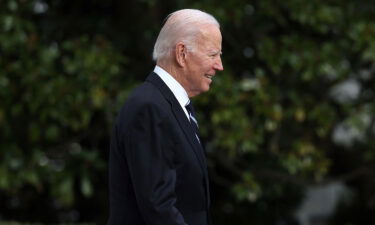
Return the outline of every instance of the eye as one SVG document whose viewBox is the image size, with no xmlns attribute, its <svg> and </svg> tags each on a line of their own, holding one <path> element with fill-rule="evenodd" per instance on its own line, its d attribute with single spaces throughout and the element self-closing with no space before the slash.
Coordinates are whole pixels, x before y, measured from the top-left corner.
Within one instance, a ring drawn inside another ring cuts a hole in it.
<svg viewBox="0 0 375 225">
<path fill-rule="evenodd" d="M 214 59 L 221 56 L 222 52 L 220 51 L 214 51 L 208 54 L 208 56 L 212 59 Z"/>
<path fill-rule="evenodd" d="M 220 52 L 212 53 L 212 56 L 221 56 L 222 55 L 222 51 L 218 51 Z"/>
<path fill-rule="evenodd" d="M 214 53 L 209 55 L 211 56 L 209 57 L 213 58 L 217 57 L 220 53 Z"/>
</svg>

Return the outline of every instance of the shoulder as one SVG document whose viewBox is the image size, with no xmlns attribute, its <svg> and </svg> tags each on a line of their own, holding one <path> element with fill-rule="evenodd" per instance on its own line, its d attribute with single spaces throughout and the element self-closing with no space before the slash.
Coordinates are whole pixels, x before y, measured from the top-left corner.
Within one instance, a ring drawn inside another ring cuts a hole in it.
<svg viewBox="0 0 375 225">
<path fill-rule="evenodd" d="M 148 82 L 144 82 L 143 84 L 134 89 L 130 95 L 129 96 L 123 107 L 132 107 L 139 110 L 147 108 L 165 108 L 168 103 L 167 99 L 163 96 L 159 89 L 152 84 Z"/>
<path fill-rule="evenodd" d="M 132 123 L 138 120 L 151 120 L 156 122 L 170 115 L 171 107 L 169 103 L 162 94 L 159 89 L 149 82 L 145 82 L 133 90 L 126 101 L 123 105 L 118 116 L 117 122 L 123 125 L 127 125 Z"/>
<path fill-rule="evenodd" d="M 160 91 L 156 86 L 149 82 L 144 82 L 133 90 L 130 94 L 128 99 L 126 103 L 134 101 L 134 103 L 141 102 L 145 102 L 162 101 L 164 98 Z"/>
</svg>

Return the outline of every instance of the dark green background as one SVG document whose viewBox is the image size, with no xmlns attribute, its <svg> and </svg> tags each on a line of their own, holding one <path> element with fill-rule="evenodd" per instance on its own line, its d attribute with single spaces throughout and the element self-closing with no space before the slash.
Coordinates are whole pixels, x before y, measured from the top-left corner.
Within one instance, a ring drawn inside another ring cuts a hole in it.
<svg viewBox="0 0 375 225">
<path fill-rule="evenodd" d="M 188 0 L 169 1 L 153 0 L 68 1 L 58 0 L 0 0 L 0 221 L 38 222 L 46 224 L 87 222 L 103 225 L 108 217 L 107 166 L 110 131 L 117 111 L 125 100 L 130 90 L 142 81 L 154 67 L 151 56 L 153 46 L 164 19 L 170 12 L 183 8 L 198 8 L 213 14 L 221 24 L 223 39 L 223 62 L 225 70 L 217 74 L 210 91 L 194 98 L 203 137 L 208 152 L 213 204 L 213 217 L 216 225 L 258 225 L 291 224 L 293 212 L 299 205 L 309 186 L 337 181 L 346 184 L 351 193 L 342 200 L 329 222 L 333 225 L 364 225 L 375 224 L 375 102 L 375 3 L 371 1 L 327 0 L 306 1 L 298 0 L 229 0 L 225 1 L 205 0 L 198 1 Z M 354 86 L 354 94 L 350 94 L 352 89 L 342 89 L 343 84 Z M 343 132 L 348 136 L 338 136 L 338 130 Z"/>
</svg>

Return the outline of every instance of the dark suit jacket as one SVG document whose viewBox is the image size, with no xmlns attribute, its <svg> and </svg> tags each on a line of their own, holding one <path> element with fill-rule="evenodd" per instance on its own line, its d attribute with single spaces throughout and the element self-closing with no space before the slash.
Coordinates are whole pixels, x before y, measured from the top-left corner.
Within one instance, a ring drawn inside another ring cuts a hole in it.
<svg viewBox="0 0 375 225">
<path fill-rule="evenodd" d="M 193 131 L 185 113 L 171 91 L 158 75 L 151 73 L 143 84 L 134 90 L 121 110 L 113 129 L 111 141 L 109 170 L 110 192 L 110 216 L 108 225 L 208 225 L 209 194 L 207 168 L 205 154 Z"/>
</svg>

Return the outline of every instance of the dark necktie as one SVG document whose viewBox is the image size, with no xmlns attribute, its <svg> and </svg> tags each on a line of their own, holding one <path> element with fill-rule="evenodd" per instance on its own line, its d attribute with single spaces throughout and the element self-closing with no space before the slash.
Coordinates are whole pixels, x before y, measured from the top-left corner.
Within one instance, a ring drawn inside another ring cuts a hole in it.
<svg viewBox="0 0 375 225">
<path fill-rule="evenodd" d="M 185 107 L 187 110 L 189 115 L 190 123 L 195 134 L 199 142 L 200 142 L 198 135 L 199 133 L 199 128 L 198 123 L 196 119 L 196 115 L 192 104 L 190 100 L 187 105 Z"/>
</svg>

